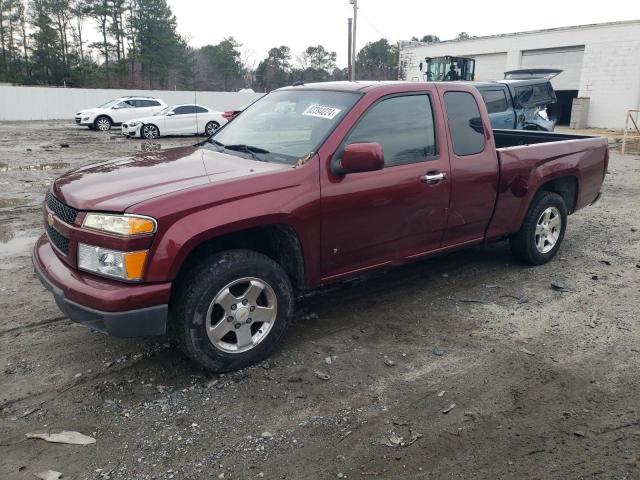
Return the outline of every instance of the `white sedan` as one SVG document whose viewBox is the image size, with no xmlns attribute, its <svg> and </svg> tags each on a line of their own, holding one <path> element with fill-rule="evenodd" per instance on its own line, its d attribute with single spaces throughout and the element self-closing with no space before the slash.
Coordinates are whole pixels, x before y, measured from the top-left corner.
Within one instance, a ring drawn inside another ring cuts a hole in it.
<svg viewBox="0 0 640 480">
<path fill-rule="evenodd" d="M 223 125 L 227 123 L 227 119 L 223 116 L 223 112 L 214 111 L 207 107 L 194 104 L 171 105 L 151 116 L 133 119 L 122 124 L 122 134 L 127 137 L 137 137 L 151 139 L 169 135 L 210 135 Z"/>
</svg>

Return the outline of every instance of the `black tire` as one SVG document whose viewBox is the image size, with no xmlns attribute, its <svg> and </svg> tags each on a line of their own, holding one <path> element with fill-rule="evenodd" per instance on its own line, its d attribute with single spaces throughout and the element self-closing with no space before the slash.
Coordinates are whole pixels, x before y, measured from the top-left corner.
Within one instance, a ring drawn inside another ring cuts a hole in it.
<svg viewBox="0 0 640 480">
<path fill-rule="evenodd" d="M 160 132 L 157 126 L 153 124 L 143 124 L 140 129 L 141 138 L 152 140 L 157 138 L 160 136 Z"/>
<path fill-rule="evenodd" d="M 212 255 L 182 275 L 175 294 L 172 298 L 170 310 L 170 331 L 179 348 L 192 360 L 201 367 L 212 372 L 224 372 L 240 369 L 265 359 L 279 344 L 290 324 L 294 301 L 293 288 L 287 275 L 280 265 L 264 255 L 250 250 L 230 250 Z M 246 277 L 257 278 L 267 283 L 272 289 L 277 300 L 275 319 L 270 329 L 260 341 L 248 351 L 232 353 L 222 350 L 208 338 L 206 317 L 214 300 L 230 283 Z"/>
<path fill-rule="evenodd" d="M 536 194 L 526 214 L 520 229 L 517 233 L 510 238 L 510 245 L 513 255 L 520 260 L 531 265 L 538 265 L 543 264 L 549 261 L 557 254 L 565 234 L 567 222 L 567 208 L 563 199 L 559 194 L 547 191 L 543 191 Z M 558 235 L 554 245 L 548 251 L 544 252 L 539 249 L 536 243 L 538 236 L 536 229 L 543 213 L 549 209 L 555 209 L 559 212 L 560 223 Z"/>
<path fill-rule="evenodd" d="M 219 127 L 220 129 L 220 125 L 219 123 L 214 121 L 211 121 L 206 124 L 205 129 L 205 135 L 207 136 L 211 136 Z"/>
<path fill-rule="evenodd" d="M 108 131 L 110 130 L 113 123 L 111 119 L 105 115 L 101 115 L 95 119 L 93 126 L 95 130 L 100 131 Z"/>
</svg>

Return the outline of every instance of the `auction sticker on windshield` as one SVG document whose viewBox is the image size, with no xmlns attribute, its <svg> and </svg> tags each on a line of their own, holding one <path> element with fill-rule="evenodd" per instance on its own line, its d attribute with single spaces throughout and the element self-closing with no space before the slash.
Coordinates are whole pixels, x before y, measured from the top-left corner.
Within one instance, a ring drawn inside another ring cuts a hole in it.
<svg viewBox="0 0 640 480">
<path fill-rule="evenodd" d="M 332 119 L 338 115 L 341 110 L 333 107 L 324 106 L 320 105 L 310 105 L 302 114 L 302 115 L 318 117 L 328 119 Z"/>
</svg>

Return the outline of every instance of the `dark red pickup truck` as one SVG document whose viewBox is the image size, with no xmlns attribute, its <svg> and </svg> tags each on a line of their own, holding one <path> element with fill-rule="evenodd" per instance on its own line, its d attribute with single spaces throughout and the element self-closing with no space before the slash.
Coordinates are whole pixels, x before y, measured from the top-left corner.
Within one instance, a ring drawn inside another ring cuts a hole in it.
<svg viewBox="0 0 640 480">
<path fill-rule="evenodd" d="M 381 267 L 396 265 L 487 241 L 509 239 L 515 256 L 533 265 L 547 262 L 556 254 L 565 234 L 567 215 L 598 200 L 609 159 L 606 139 L 543 132 L 492 130 L 482 98 L 474 87 L 457 83 L 341 82 L 287 87 L 268 94 L 202 144 L 91 165 L 68 173 L 55 182 L 43 205 L 46 233 L 36 242 L 33 259 L 36 272 L 68 318 L 117 336 L 172 334 L 186 354 L 203 367 L 216 372 L 240 368 L 267 357 L 286 332 L 296 296 L 309 289 Z"/>
</svg>

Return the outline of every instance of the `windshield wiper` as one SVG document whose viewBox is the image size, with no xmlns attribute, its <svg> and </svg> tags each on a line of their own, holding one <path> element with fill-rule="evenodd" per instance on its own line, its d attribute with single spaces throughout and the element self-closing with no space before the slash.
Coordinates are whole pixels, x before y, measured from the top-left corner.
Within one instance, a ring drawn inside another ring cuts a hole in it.
<svg viewBox="0 0 640 480">
<path fill-rule="evenodd" d="M 266 154 L 271 153 L 267 150 L 262 148 L 244 144 L 223 145 L 215 140 L 213 140 L 216 144 L 228 150 L 238 151 L 248 153 L 254 159 L 260 161 L 266 161 L 255 154 Z"/>
</svg>

